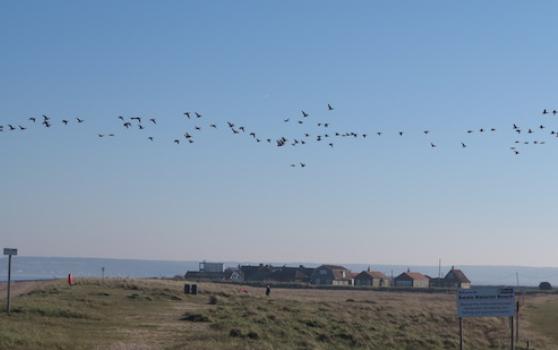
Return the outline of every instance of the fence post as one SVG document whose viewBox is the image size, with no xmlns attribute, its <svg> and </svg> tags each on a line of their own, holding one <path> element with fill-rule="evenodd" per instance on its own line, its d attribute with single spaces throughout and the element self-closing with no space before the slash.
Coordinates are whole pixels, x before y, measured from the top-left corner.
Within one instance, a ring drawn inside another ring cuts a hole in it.
<svg viewBox="0 0 558 350">
<path fill-rule="evenodd" d="M 459 349 L 462 350 L 464 349 L 463 329 L 463 318 L 461 317 L 459 317 L 459 338 L 460 336 L 459 345 Z"/>
<path fill-rule="evenodd" d="M 10 314 L 11 310 L 11 297 L 10 293 L 11 285 L 11 265 L 12 257 L 11 253 L 8 257 L 8 272 L 7 291 L 7 302 L 6 306 L 7 314 Z"/>
<path fill-rule="evenodd" d="M 514 316 L 510 317 L 510 329 L 511 327 L 510 348 L 511 350 L 515 350 L 515 340 L 514 323 Z"/>
<path fill-rule="evenodd" d="M 516 332 L 515 336 L 515 340 L 516 344 L 519 343 L 519 319 L 520 303 L 518 300 L 516 303 L 516 313 L 515 332 Z"/>
</svg>

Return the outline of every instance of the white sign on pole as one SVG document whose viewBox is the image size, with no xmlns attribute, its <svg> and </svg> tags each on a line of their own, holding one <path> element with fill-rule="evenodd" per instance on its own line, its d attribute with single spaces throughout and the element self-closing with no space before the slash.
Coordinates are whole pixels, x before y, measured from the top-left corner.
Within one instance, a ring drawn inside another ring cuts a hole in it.
<svg viewBox="0 0 558 350">
<path fill-rule="evenodd" d="M 514 288 L 474 288 L 472 289 L 459 289 L 457 297 L 457 301 L 458 317 L 514 317 L 516 305 L 515 302 L 515 293 Z"/>
<path fill-rule="evenodd" d="M 12 255 L 17 256 L 17 251 L 18 253 L 17 249 L 11 248 L 4 248 L 3 252 L 5 256 L 6 255 Z"/>
</svg>

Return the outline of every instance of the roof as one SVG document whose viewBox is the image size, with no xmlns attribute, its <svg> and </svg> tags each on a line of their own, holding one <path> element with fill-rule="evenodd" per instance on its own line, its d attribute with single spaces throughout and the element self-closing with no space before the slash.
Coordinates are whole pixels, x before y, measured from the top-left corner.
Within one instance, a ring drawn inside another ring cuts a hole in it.
<svg viewBox="0 0 558 350">
<path fill-rule="evenodd" d="M 408 279 L 420 281 L 429 281 L 429 278 L 426 276 L 420 273 L 416 272 L 405 272 L 396 277 L 396 279 L 406 278 Z"/>
<path fill-rule="evenodd" d="M 350 280 L 352 277 L 351 271 L 344 267 L 339 265 L 320 265 L 316 270 L 322 269 L 325 268 L 330 270 L 335 280 Z M 345 272 L 345 276 L 343 276 L 343 272 Z"/>
<path fill-rule="evenodd" d="M 363 277 L 367 276 L 373 279 L 387 279 L 387 276 L 381 272 L 377 271 L 362 271 L 361 273 L 357 274 L 357 275 L 356 279 L 359 276 Z"/>
<path fill-rule="evenodd" d="M 446 274 L 445 279 L 448 280 L 453 280 L 462 283 L 471 283 L 470 281 L 462 271 L 463 270 L 457 269 L 452 269 Z"/>
</svg>

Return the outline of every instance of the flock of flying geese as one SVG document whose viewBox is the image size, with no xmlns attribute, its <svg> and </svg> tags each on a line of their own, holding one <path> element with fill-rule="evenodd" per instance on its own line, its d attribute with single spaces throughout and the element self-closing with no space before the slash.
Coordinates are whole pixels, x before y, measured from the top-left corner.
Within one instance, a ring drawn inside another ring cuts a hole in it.
<svg viewBox="0 0 558 350">
<path fill-rule="evenodd" d="M 315 123 L 319 130 L 317 134 L 308 131 L 301 133 L 299 137 L 289 138 L 282 136 L 277 138 L 261 137 L 253 131 L 249 131 L 245 126 L 236 124 L 230 121 L 226 121 L 226 127 L 235 135 L 247 135 L 258 143 L 267 143 L 280 148 L 289 146 L 293 147 L 305 145 L 310 142 L 325 143 L 330 149 L 334 147 L 336 138 L 366 139 L 368 134 L 351 131 L 345 132 L 331 131 L 331 122 L 311 122 L 310 114 L 302 109 L 299 119 L 289 118 L 282 119 L 284 123 L 294 123 L 301 126 Z M 157 119 L 153 117 L 141 117 L 137 116 L 126 118 L 122 116 L 117 116 L 123 128 L 145 130 L 147 124 L 157 126 Z M 194 135 L 202 130 L 201 125 L 195 125 L 190 131 L 186 131 L 181 137 L 172 140 L 173 144 L 194 143 Z M 52 128 L 55 124 L 54 120 L 45 114 L 40 117 L 31 117 L 27 120 L 34 125 L 40 124 L 45 128 Z M 543 131 L 547 128 L 541 124 L 536 128 L 523 129 L 513 123 L 513 130 L 517 135 L 524 134 L 533 134 L 536 130 Z M 19 124 L 0 125 L 0 133 L 6 131 L 14 132 L 26 130 L 30 127 Z M 520 144 L 545 144 L 545 141 L 524 141 L 516 140 L 510 149 L 516 156 L 520 154 L 518 148 Z M 183 112 L 184 118 L 191 120 L 204 120 L 203 114 L 196 112 Z M 72 119 L 62 119 L 56 123 L 66 126 L 71 123 L 82 124 L 86 121 L 77 117 Z M 478 133 L 495 133 L 497 128 L 479 128 Z M 114 137 L 115 133 L 98 133 L 97 138 Z M 555 116 L 558 111 L 543 109 L 542 115 L 551 114 Z M 306 163 L 301 162 L 289 164 L 292 167 L 306 167 Z M 212 122 L 207 125 L 212 129 L 218 129 L 217 123 Z M 549 134 L 558 138 L 558 131 L 551 130 Z M 335 111 L 331 104 L 327 104 L 327 112 Z M 376 131 L 375 136 L 380 137 L 386 133 L 382 131 Z M 398 131 L 397 135 L 401 137 L 405 136 L 405 131 Z M 156 138 L 147 135 L 147 140 L 154 142 Z M 423 135 L 430 135 L 430 130 L 422 130 Z M 436 143 L 430 142 L 431 149 L 437 148 Z M 467 148 L 467 144 L 460 142 L 460 148 Z M 465 132 L 471 134 L 478 131 L 470 129 Z"/>
</svg>

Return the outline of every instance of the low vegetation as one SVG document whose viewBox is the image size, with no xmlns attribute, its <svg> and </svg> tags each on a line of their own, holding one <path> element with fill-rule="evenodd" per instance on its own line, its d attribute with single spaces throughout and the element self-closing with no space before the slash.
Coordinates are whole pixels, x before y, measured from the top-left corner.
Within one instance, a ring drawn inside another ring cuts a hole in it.
<svg viewBox="0 0 558 350">
<path fill-rule="evenodd" d="M 78 280 L 77 286 L 69 287 L 62 282 L 38 282 L 36 288 L 14 297 L 12 316 L 0 315 L 0 349 L 355 349 L 457 349 L 458 343 L 454 295 L 436 294 L 332 290 L 274 289 L 269 297 L 265 297 L 264 289 L 220 284 L 201 284 L 199 295 L 185 295 L 179 282 L 155 280 Z M 528 297 L 522 320 L 521 339 L 518 349 L 525 349 L 529 339 L 531 349 L 556 349 L 558 342 L 556 327 L 558 323 L 558 297 L 551 295 Z M 509 336 L 507 320 L 492 318 L 465 320 L 465 342 L 468 349 L 507 349 Z"/>
</svg>

